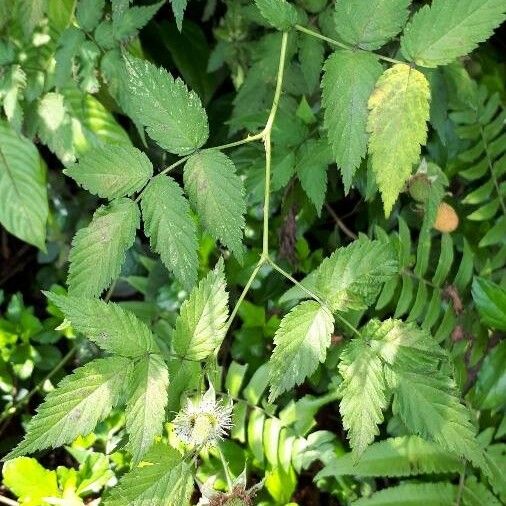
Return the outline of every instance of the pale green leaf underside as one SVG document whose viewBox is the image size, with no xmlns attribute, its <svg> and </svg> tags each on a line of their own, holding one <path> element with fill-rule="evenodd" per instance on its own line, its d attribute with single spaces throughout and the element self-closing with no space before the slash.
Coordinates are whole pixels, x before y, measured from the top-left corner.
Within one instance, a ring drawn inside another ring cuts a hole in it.
<svg viewBox="0 0 506 506">
<path fill-rule="evenodd" d="M 72 374 L 65 377 L 58 385 L 56 389 L 48 393 L 44 401 L 37 409 L 37 414 L 29 421 L 26 434 L 22 442 L 3 459 L 5 460 L 47 448 L 55 448 L 71 442 L 79 435 L 86 435 L 94 430 L 98 422 L 105 418 L 117 402 L 128 378 L 131 370 L 131 360 L 121 357 L 110 357 L 94 360 L 75 370 Z"/>
<path fill-rule="evenodd" d="M 225 336 L 226 326 L 228 315 L 228 295 L 225 289 L 225 283 L 223 261 L 220 260 L 214 270 L 210 272 L 193 290 L 188 298 L 181 307 L 180 313 L 177 319 L 172 343 L 175 353 L 188 360 L 203 360 L 220 346 Z"/>
<path fill-rule="evenodd" d="M 334 17 L 336 30 L 342 40 L 353 46 L 357 46 L 363 49 L 370 50 L 378 49 L 400 32 L 408 17 L 408 10 L 411 0 L 373 0 L 369 1 L 359 0 L 336 0 Z"/>
<path fill-rule="evenodd" d="M 158 443 L 150 450 L 143 460 L 146 464 L 141 467 L 136 467 L 124 476 L 105 499 L 104 506 L 184 506 L 188 504 L 193 490 L 193 479 L 190 465 L 183 461 L 179 453 L 165 443 Z"/>
<path fill-rule="evenodd" d="M 333 311 L 351 309 L 362 309 L 373 303 L 384 282 L 397 273 L 397 263 L 395 251 L 389 243 L 361 238 L 349 245 L 338 249 L 329 257 L 323 260 L 319 267 L 305 278 L 301 283 L 307 288 L 314 291 L 323 298 Z M 306 297 L 306 293 L 298 287 L 294 287 L 281 297 L 283 301 Z"/>
<path fill-rule="evenodd" d="M 274 399 L 284 392 L 300 384 L 315 371 L 319 363 L 324 361 L 326 357 L 326 351 L 329 346 L 334 323 L 333 316 L 316 301 L 305 301 L 295 307 L 283 318 L 274 338 L 275 348 L 269 361 L 270 400 Z"/>
<path fill-rule="evenodd" d="M 7 231 L 24 241 L 36 246 L 40 249 L 45 250 L 46 223 L 48 214 L 48 209 L 45 171 L 41 163 L 37 149 L 31 141 L 19 135 L 5 122 L 0 122 L 0 222 Z"/>
<path fill-rule="evenodd" d="M 366 131 L 368 112 L 368 100 L 382 71 L 382 67 L 375 56 L 371 53 L 342 50 L 337 50 L 326 60 L 324 67 L 324 76 L 322 80 L 322 105 L 324 109 L 324 123 L 335 160 L 342 174 L 345 190 L 349 191 L 354 173 L 359 166 L 366 153 L 368 135 Z"/>
<path fill-rule="evenodd" d="M 119 274 L 128 249 L 133 244 L 140 219 L 140 214 L 137 206 L 131 199 L 123 198 L 114 201 L 106 206 L 102 206 L 96 211 L 90 224 L 86 227 L 80 229 L 74 237 L 69 256 L 70 265 L 68 278 L 69 294 L 87 297 L 98 297 Z"/>
<path fill-rule="evenodd" d="M 506 2 L 502 0 L 433 0 L 431 4 L 423 6 L 413 17 L 406 27 L 401 42 L 401 50 L 406 58 L 422 66 L 433 67 L 446 64 L 461 56 L 468 54 L 480 43 L 489 38 L 495 29 L 502 24 L 505 19 L 506 9 Z"/>
<path fill-rule="evenodd" d="M 369 150 L 372 166 L 384 205 L 385 214 L 389 215 L 400 192 L 411 173 L 413 164 L 419 160 L 421 145 L 425 144 L 427 135 L 427 122 L 429 118 L 429 106 L 430 92 L 428 82 L 422 73 L 405 64 L 396 64 L 381 75 L 369 100 L 368 106 L 370 110 L 367 126 L 369 134 Z"/>
<path fill-rule="evenodd" d="M 270 25 L 279 30 L 286 31 L 297 23 L 298 16 L 295 7 L 285 0 L 254 0 L 260 12 Z"/>
<path fill-rule="evenodd" d="M 71 323 L 74 329 L 92 341 L 105 351 L 115 354 L 134 358 L 144 354 L 158 351 L 158 347 L 150 329 L 132 313 L 123 309 L 117 304 L 96 299 L 73 296 L 64 296 L 46 291 L 47 298 L 60 309 L 64 315 Z"/>
<path fill-rule="evenodd" d="M 194 151 L 205 143 L 209 135 L 207 116 L 199 98 L 193 91 L 189 91 L 186 86 L 179 78 L 175 80 L 166 70 L 157 67 L 148 61 L 131 57 L 126 60 L 126 68 L 128 83 L 129 105 L 129 112 L 137 122 L 146 127 L 148 135 L 167 151 L 183 156 Z"/>
<path fill-rule="evenodd" d="M 157 354 L 150 354 L 143 357 L 135 366 L 131 383 L 128 389 L 132 392 L 127 402 L 125 413 L 126 419 L 126 428 L 128 435 L 128 448 L 132 454 L 133 463 L 138 463 L 154 443 L 154 439 L 162 433 L 165 410 L 167 403 L 167 391 L 169 383 L 169 379 L 167 367 L 162 357 Z"/>
<path fill-rule="evenodd" d="M 171 177 L 160 175 L 151 180 L 142 195 L 141 206 L 146 235 L 150 238 L 151 247 L 159 254 L 164 264 L 176 277 L 185 288 L 191 289 L 197 280 L 198 258 L 197 252 L 198 244 L 195 223 L 190 214 L 190 207 L 179 186 Z"/>
<path fill-rule="evenodd" d="M 64 170 L 65 174 L 71 177 L 79 184 L 90 192 L 103 198 L 113 199 L 133 194 L 141 189 L 153 174 L 153 167 L 147 156 L 135 147 L 127 145 L 113 145 L 109 144 L 92 149 L 79 158 L 79 163 L 73 165 Z"/>
<path fill-rule="evenodd" d="M 184 185 L 190 201 L 197 212 L 204 226 L 213 237 L 220 240 L 241 262 L 243 253 L 242 237 L 245 224 L 244 216 L 246 211 L 245 190 L 241 178 L 236 174 L 236 170 L 232 160 L 223 153 L 216 150 L 208 150 L 193 155 L 186 163 L 184 170 Z"/>
</svg>

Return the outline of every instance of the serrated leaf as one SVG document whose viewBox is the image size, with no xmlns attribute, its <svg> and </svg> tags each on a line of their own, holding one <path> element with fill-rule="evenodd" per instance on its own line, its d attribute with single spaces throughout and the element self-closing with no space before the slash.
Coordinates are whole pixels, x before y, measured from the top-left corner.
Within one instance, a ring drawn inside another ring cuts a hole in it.
<svg viewBox="0 0 506 506">
<path fill-rule="evenodd" d="M 54 72 L 55 85 L 60 88 L 66 85 L 72 78 L 73 61 L 79 50 L 80 46 L 86 41 L 85 33 L 73 25 L 63 31 L 58 41 L 58 47 L 55 53 L 55 74 Z"/>
<path fill-rule="evenodd" d="M 475 49 L 477 45 L 490 37 L 495 29 L 504 21 L 506 13 L 506 3 L 502 0 L 433 0 L 431 4 L 423 6 L 413 17 L 406 27 L 401 42 L 401 49 L 404 56 L 419 65 L 430 67 L 447 64 L 459 57 L 467 54 Z"/>
<path fill-rule="evenodd" d="M 102 18 L 103 10 L 105 6 L 105 0 L 79 0 L 77 4 L 76 13 L 76 19 L 82 29 L 88 32 L 93 31 L 97 26 Z"/>
<path fill-rule="evenodd" d="M 456 496 L 455 487 L 449 483 L 439 482 L 437 483 L 412 483 L 403 484 L 381 490 L 368 497 L 364 497 L 354 502 L 353 506 L 445 506 L 454 505 Z"/>
<path fill-rule="evenodd" d="M 126 474 L 105 498 L 104 506 L 165 506 L 183 506 L 189 504 L 190 498 L 193 491 L 193 479 L 190 465 L 185 462 L 177 451 L 163 443 L 155 445 L 143 459 L 143 466 L 135 468 Z"/>
<path fill-rule="evenodd" d="M 327 185 L 327 167 L 332 161 L 330 150 L 326 142 L 319 140 L 310 139 L 306 142 L 297 150 L 295 170 L 305 192 L 315 207 L 318 214 L 320 216 L 324 201 Z"/>
<path fill-rule="evenodd" d="M 377 80 L 382 72 L 382 67 L 376 56 L 370 53 L 341 50 L 334 52 L 326 61 L 324 68 L 324 76 L 322 80 L 322 105 L 324 109 L 324 125 L 327 131 L 330 145 L 337 164 L 342 174 L 345 191 L 349 191 L 355 171 L 360 165 L 366 153 L 368 136 L 366 129 L 368 113 L 368 101 Z"/>
<path fill-rule="evenodd" d="M 149 328 L 132 313 L 123 309 L 117 304 L 95 299 L 85 298 L 78 296 L 68 296 L 60 295 L 50 292 L 45 292 L 46 297 L 61 310 L 67 320 L 71 322 L 73 328 L 85 336 L 107 352 L 133 358 L 149 353 L 158 352 L 158 347 L 154 337 Z"/>
<path fill-rule="evenodd" d="M 179 186 L 171 177 L 160 175 L 152 179 L 144 191 L 142 197 L 141 206 L 145 232 L 149 238 L 152 249 L 159 253 L 164 264 L 176 277 L 181 284 L 190 290 L 197 280 L 198 258 L 197 252 L 198 244 L 195 223 L 190 214 L 190 207 Z"/>
<path fill-rule="evenodd" d="M 133 194 L 142 189 L 153 173 L 153 167 L 147 156 L 135 147 L 126 145 L 113 145 L 109 144 L 92 149 L 79 158 L 79 162 L 65 169 L 64 173 L 72 178 L 80 185 L 92 193 L 103 198 L 113 199 Z"/>
<path fill-rule="evenodd" d="M 297 23 L 298 17 L 295 7 L 285 0 L 254 0 L 260 12 L 270 25 L 279 30 L 286 31 Z"/>
<path fill-rule="evenodd" d="M 323 260 L 319 267 L 302 280 L 302 285 L 318 294 L 330 307 L 332 311 L 341 311 L 349 309 L 363 309 L 374 302 L 385 281 L 397 273 L 397 260 L 394 248 L 388 243 L 377 240 L 372 241 L 366 238 L 360 238 L 349 245 L 338 249 L 329 257 Z M 282 296 L 281 301 L 286 301 L 306 297 L 306 293 L 300 287 L 293 287 Z"/>
<path fill-rule="evenodd" d="M 402 477 L 436 473 L 456 473 L 462 470 L 462 462 L 458 457 L 442 449 L 434 443 L 426 441 L 418 436 L 401 436 L 403 437 L 390 438 L 373 444 L 366 449 L 358 461 L 352 453 L 348 453 L 340 457 L 335 457 L 317 474 L 316 479 L 350 475 L 357 477 Z"/>
<path fill-rule="evenodd" d="M 205 143 L 209 134 L 207 116 L 197 95 L 188 89 L 180 79 L 174 79 L 164 68 L 159 68 L 145 60 L 129 57 L 125 62 L 129 99 L 128 111 L 132 116 L 134 120 L 146 127 L 148 135 L 167 151 L 183 156 L 193 152 Z"/>
<path fill-rule="evenodd" d="M 406 21 L 409 13 L 408 8 L 412 0 L 374 0 L 367 2 L 360 0 L 336 0 L 334 16 L 336 30 L 341 39 L 352 46 L 357 46 L 363 49 L 370 50 L 378 49 L 400 32 Z"/>
<path fill-rule="evenodd" d="M 181 33 L 182 28 L 182 24 L 184 16 L 185 11 L 187 6 L 188 0 L 170 0 L 171 5 L 174 15 L 177 27 Z"/>
<path fill-rule="evenodd" d="M 223 262 L 221 258 L 216 267 L 194 288 L 189 297 L 182 305 L 176 324 L 172 342 L 175 353 L 188 360 L 203 360 L 220 346 L 225 336 L 228 313 L 228 295 L 225 289 L 225 282 Z"/>
<path fill-rule="evenodd" d="M 151 5 L 135 6 L 124 10 L 119 14 L 114 15 L 112 22 L 114 38 L 117 40 L 121 40 L 135 36 L 138 31 L 146 25 L 157 12 L 163 4 L 165 0 L 162 0 Z"/>
<path fill-rule="evenodd" d="M 243 251 L 242 239 L 245 222 L 244 216 L 246 212 L 245 190 L 242 180 L 236 173 L 234 163 L 222 152 L 215 150 L 207 150 L 196 154 L 189 158 L 184 167 L 184 186 L 189 198 L 204 226 L 213 237 L 220 240 L 225 246 L 229 248 L 239 261 L 242 261 Z"/>
<path fill-rule="evenodd" d="M 157 354 L 149 354 L 144 357 L 135 365 L 129 390 L 131 394 L 127 402 L 125 411 L 126 421 L 126 429 L 129 436 L 127 448 L 131 451 L 134 464 L 139 462 L 153 444 L 156 437 L 162 433 L 165 410 L 168 401 L 167 392 L 169 381 L 167 366 L 161 356 Z"/>
<path fill-rule="evenodd" d="M 422 73 L 404 64 L 397 64 L 384 72 L 377 82 L 368 104 L 370 111 L 366 128 L 370 134 L 369 145 L 372 166 L 384 205 L 385 213 L 388 217 L 399 194 L 410 175 L 414 163 L 418 161 L 422 145 L 426 143 L 430 92 L 428 82 Z"/>
<path fill-rule="evenodd" d="M 300 384 L 315 371 L 319 363 L 325 361 L 327 349 L 329 345 L 334 323 L 333 317 L 328 310 L 315 301 L 306 301 L 294 307 L 282 320 L 274 338 L 275 348 L 269 361 L 270 402 L 282 393 Z"/>
<path fill-rule="evenodd" d="M 46 224 L 48 213 L 46 182 L 45 171 L 36 148 L 32 142 L 18 134 L 4 122 L 0 122 L 0 222 L 6 230 L 20 239 L 33 245 L 45 251 Z"/>
<path fill-rule="evenodd" d="M 387 407 L 388 401 L 386 393 L 386 386 L 383 375 L 383 367 L 380 359 L 364 340 L 360 338 L 349 342 L 341 353 L 341 361 L 339 365 L 339 371 L 344 379 L 341 388 L 342 398 L 340 404 L 340 412 L 343 419 L 343 427 L 347 430 L 351 447 L 359 456 L 379 433 L 378 426 L 383 420 L 383 410 Z"/>
<path fill-rule="evenodd" d="M 48 393 L 44 401 L 37 409 L 37 413 L 28 423 L 25 438 L 2 460 L 8 460 L 15 457 L 47 448 L 55 448 L 71 442 L 79 435 L 86 435 L 94 430 L 98 422 L 105 418 L 116 404 L 129 376 L 131 368 L 131 361 L 126 358 L 116 356 L 91 361 L 85 365 L 76 369 L 72 374 L 65 377 L 58 385 L 56 389 Z"/>
<path fill-rule="evenodd" d="M 307 86 L 309 92 L 312 93 L 318 85 L 325 51 L 325 47 L 322 41 L 314 37 L 300 37 L 297 42 L 299 47 L 298 55 L 301 67 Z"/>
<path fill-rule="evenodd" d="M 67 281 L 70 295 L 77 295 L 85 297 L 98 297 L 120 273 L 122 265 L 125 259 L 126 252 L 133 244 L 140 219 L 140 214 L 137 206 L 131 199 L 123 198 L 113 201 L 108 205 L 99 207 L 93 216 L 91 223 L 86 227 L 80 229 L 74 237 L 69 255 L 70 267 Z"/>
</svg>

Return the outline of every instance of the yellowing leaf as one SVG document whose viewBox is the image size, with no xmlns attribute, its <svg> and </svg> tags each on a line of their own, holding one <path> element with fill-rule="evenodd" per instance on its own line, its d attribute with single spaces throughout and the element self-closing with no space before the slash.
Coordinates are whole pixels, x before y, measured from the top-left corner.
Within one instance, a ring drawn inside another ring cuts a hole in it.
<svg viewBox="0 0 506 506">
<path fill-rule="evenodd" d="M 388 215 L 411 172 L 412 166 L 419 158 L 421 146 L 426 142 L 427 132 L 426 123 L 429 117 L 429 106 L 430 92 L 428 82 L 422 73 L 405 64 L 397 64 L 384 72 L 377 82 L 368 104 L 370 111 L 368 119 L 367 129 L 370 134 L 369 143 L 369 150 L 372 160 L 372 166 L 382 198 L 386 215 Z"/>
</svg>

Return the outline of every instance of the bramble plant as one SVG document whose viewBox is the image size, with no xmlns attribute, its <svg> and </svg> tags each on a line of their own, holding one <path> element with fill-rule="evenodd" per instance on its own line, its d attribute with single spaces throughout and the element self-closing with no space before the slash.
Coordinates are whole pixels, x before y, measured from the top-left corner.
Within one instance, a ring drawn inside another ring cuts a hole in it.
<svg viewBox="0 0 506 506">
<path fill-rule="evenodd" d="M 0 0 L 0 223 L 9 234 L 39 249 L 39 262 L 49 264 L 36 279 L 58 331 L 77 340 L 51 365 L 46 383 L 76 356 L 77 367 L 49 390 L 26 424 L 23 439 L 4 448 L 4 484 L 24 504 L 82 504 L 92 496 L 106 506 L 195 504 L 224 505 L 274 504 L 439 505 L 501 504 L 506 499 L 505 329 L 506 145 L 504 82 L 483 70 L 467 71 L 480 58 L 468 55 L 489 38 L 506 18 L 506 0 L 335 0 L 271 0 L 208 2 L 203 12 L 204 30 L 191 21 L 192 5 L 185 0 L 134 3 L 126 0 Z M 0 387 L 9 394 L 1 425 L 27 410 L 40 385 L 24 397 L 13 382 Z M 80 467 L 47 468 L 34 458 L 64 446 Z M 0 375 L 14 352 L 2 349 Z M 30 327 L 31 321 L 16 320 L 17 328 Z M 115 427 L 98 438 L 104 425 Z M 33 333 L 20 339 L 28 346 Z"/>
</svg>

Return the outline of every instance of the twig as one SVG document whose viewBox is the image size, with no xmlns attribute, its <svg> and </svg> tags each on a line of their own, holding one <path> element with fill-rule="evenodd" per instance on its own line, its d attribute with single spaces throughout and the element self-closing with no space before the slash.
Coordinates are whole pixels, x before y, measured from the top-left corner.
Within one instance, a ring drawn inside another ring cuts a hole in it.
<svg viewBox="0 0 506 506">
<path fill-rule="evenodd" d="M 357 239 L 358 236 L 352 231 L 348 228 L 335 212 L 327 202 L 325 205 L 327 210 L 336 223 L 339 228 L 343 231 L 343 233 L 353 240 Z"/>
</svg>

